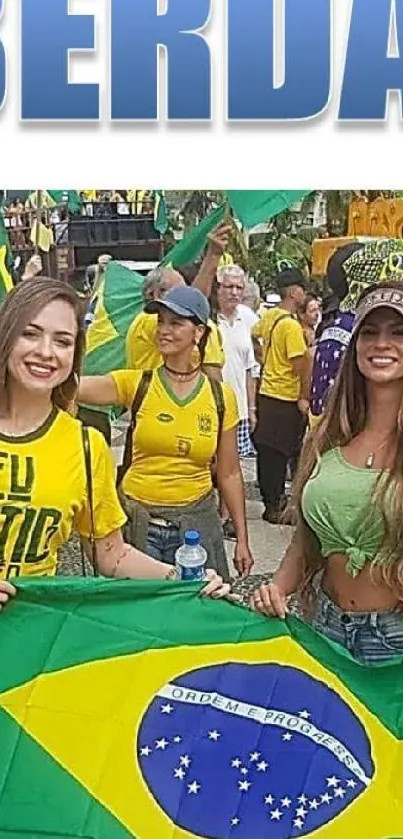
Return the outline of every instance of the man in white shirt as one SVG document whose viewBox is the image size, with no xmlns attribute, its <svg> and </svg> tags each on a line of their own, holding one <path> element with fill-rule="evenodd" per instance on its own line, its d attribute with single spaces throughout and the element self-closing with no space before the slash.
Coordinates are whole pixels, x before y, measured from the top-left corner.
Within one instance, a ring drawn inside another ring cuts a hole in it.
<svg viewBox="0 0 403 839">
<path fill-rule="evenodd" d="M 218 282 L 217 297 L 218 309 L 217 322 L 223 341 L 223 347 L 226 361 L 222 371 L 223 379 L 232 386 L 236 394 L 240 419 L 238 430 L 238 444 L 240 457 L 249 455 L 251 446 L 249 433 L 255 424 L 255 383 L 252 374 L 256 364 L 250 331 L 239 309 L 245 286 L 245 273 L 239 266 L 231 265 L 220 268 L 217 277 Z"/>
<path fill-rule="evenodd" d="M 239 308 L 244 292 L 246 279 L 243 269 L 236 265 L 230 265 L 221 267 L 217 273 L 217 304 L 218 308 L 217 323 L 222 337 L 224 354 L 226 359 L 222 372 L 223 380 L 231 385 L 236 394 L 240 421 L 238 427 L 238 449 L 240 457 L 245 457 L 254 452 L 250 436 L 256 424 L 256 389 L 253 374 L 256 365 L 251 336 L 251 328 L 247 326 Z M 224 534 L 228 539 L 233 537 L 233 526 L 221 501 L 221 512 Z"/>
</svg>

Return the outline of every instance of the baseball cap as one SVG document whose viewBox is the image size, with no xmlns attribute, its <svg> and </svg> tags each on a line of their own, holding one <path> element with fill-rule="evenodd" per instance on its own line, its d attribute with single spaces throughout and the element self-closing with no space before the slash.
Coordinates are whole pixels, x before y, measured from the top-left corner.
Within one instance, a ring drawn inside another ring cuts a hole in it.
<svg viewBox="0 0 403 839">
<path fill-rule="evenodd" d="M 191 319 L 196 319 L 202 324 L 207 325 L 210 315 L 210 306 L 208 301 L 204 294 L 196 288 L 185 286 L 176 286 L 165 294 L 160 300 L 150 301 L 145 308 L 145 312 L 151 314 L 156 314 L 160 312 L 161 308 L 165 308 L 181 317 Z"/>
<path fill-rule="evenodd" d="M 395 311 L 403 317 L 403 291 L 390 285 L 386 286 L 379 285 L 375 287 L 358 303 L 354 325 L 354 333 L 359 327 L 367 316 L 377 309 L 386 307 Z"/>
<path fill-rule="evenodd" d="M 296 268 L 291 267 L 282 271 L 277 275 L 276 280 L 276 285 L 278 290 L 282 290 L 290 287 L 294 285 L 300 286 L 302 289 L 307 290 L 307 284 L 306 280 L 300 271 Z"/>
<path fill-rule="evenodd" d="M 266 294 L 265 302 L 265 306 L 268 308 L 273 308 L 277 306 L 281 301 L 281 299 L 280 295 L 274 292 L 271 292 Z"/>
</svg>

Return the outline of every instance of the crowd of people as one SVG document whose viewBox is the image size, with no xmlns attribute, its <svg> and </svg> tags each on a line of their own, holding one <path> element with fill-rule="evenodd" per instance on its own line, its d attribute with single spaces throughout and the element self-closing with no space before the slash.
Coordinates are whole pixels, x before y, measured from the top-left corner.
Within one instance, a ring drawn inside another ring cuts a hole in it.
<svg viewBox="0 0 403 839">
<path fill-rule="evenodd" d="M 225 222 L 212 234 L 202 265 L 156 268 L 144 282 L 144 311 L 135 318 L 126 335 L 127 367 L 91 377 L 81 375 L 86 323 L 81 302 L 70 285 L 39 276 L 17 285 L 0 308 L 0 523 L 0 609 L 15 593 L 19 575 L 54 575 L 60 549 L 75 529 L 98 572 L 110 577 L 174 579 L 176 553 L 187 529 L 198 529 L 207 555 L 208 578 L 203 595 L 231 598 L 231 576 L 224 539 L 235 539 L 234 567 L 241 578 L 250 575 L 253 565 L 248 536 L 241 458 L 255 458 L 265 523 L 296 526 L 289 547 L 271 583 L 256 588 L 250 606 L 264 615 L 286 618 L 288 596 L 299 593 L 307 617 L 317 631 L 343 646 L 360 662 L 373 664 L 403 653 L 403 483 L 403 284 L 394 278 L 369 286 L 354 311 L 345 307 L 349 287 L 345 264 L 353 246 L 338 251 L 330 261 L 323 293 L 319 299 L 297 267 L 285 267 L 273 280 L 274 289 L 262 304 L 259 286 L 238 266 L 221 260 L 228 244 L 229 227 Z M 130 417 L 125 456 L 117 474 L 110 449 L 111 431 L 107 415 L 96 410 L 105 405 L 120 406 Z M 89 310 L 94 316 L 98 288 L 94 288 Z M 292 484 L 291 500 L 286 492 L 288 480 Z"/>
</svg>

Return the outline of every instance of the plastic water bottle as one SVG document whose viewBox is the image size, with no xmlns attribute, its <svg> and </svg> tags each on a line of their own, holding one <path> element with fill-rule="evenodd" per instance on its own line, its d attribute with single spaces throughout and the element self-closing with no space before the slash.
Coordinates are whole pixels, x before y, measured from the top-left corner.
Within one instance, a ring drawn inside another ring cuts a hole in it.
<svg viewBox="0 0 403 839">
<path fill-rule="evenodd" d="M 197 531 L 185 531 L 184 544 L 175 552 L 175 561 L 178 579 L 191 582 L 203 580 L 205 578 L 206 570 L 207 553 L 200 543 L 200 533 Z"/>
</svg>

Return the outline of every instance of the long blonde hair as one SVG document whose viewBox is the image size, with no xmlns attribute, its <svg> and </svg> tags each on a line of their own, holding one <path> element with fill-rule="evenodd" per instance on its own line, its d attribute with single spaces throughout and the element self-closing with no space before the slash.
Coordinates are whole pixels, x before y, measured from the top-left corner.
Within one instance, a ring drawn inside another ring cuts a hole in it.
<svg viewBox="0 0 403 839">
<path fill-rule="evenodd" d="M 313 593 L 312 582 L 315 575 L 323 566 L 319 543 L 302 516 L 301 503 L 304 487 L 312 475 L 321 456 L 331 449 L 345 446 L 365 429 L 368 405 L 365 379 L 358 368 L 356 351 L 359 328 L 351 338 L 322 419 L 316 430 L 308 435 L 304 444 L 293 489 L 292 506 L 297 513 L 304 554 L 304 579 L 301 589 L 302 598 L 309 601 Z M 383 527 L 383 540 L 373 563 L 380 568 L 383 581 L 403 599 L 403 383 L 402 379 L 402 397 L 396 420 L 396 429 L 393 441 L 395 453 L 392 469 L 381 472 L 376 482 L 372 499 L 382 517 Z M 403 290 L 403 282 L 384 283 L 381 287 Z M 373 286 L 362 295 L 361 300 L 374 290 Z"/>
<path fill-rule="evenodd" d="M 62 300 L 71 305 L 75 315 L 77 326 L 77 331 L 72 369 L 66 381 L 53 390 L 52 401 L 55 406 L 65 410 L 71 405 L 76 393 L 85 343 L 85 334 L 82 315 L 82 302 L 72 287 L 60 281 L 45 277 L 40 277 L 35 279 L 23 282 L 10 292 L 0 308 L 0 406 L 7 406 L 7 376 L 9 356 L 16 342 L 32 319 L 46 306 L 56 300 Z"/>
</svg>

